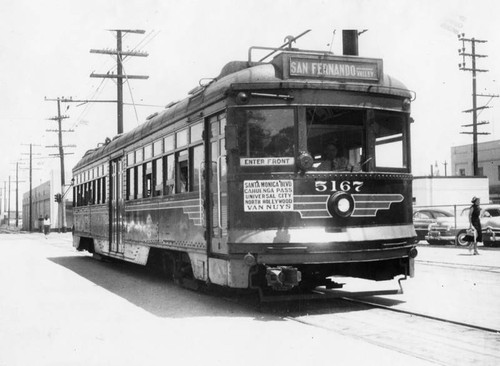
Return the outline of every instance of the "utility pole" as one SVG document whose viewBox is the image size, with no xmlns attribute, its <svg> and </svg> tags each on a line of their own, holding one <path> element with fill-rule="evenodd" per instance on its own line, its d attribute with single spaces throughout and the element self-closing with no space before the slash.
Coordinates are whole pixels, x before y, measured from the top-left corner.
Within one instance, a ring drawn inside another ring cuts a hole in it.
<svg viewBox="0 0 500 366">
<path fill-rule="evenodd" d="M 15 202 L 16 210 L 16 221 L 15 225 L 17 229 L 18 226 L 19 212 L 19 183 L 25 181 L 19 181 L 18 170 L 19 172 L 19 163 L 17 160 L 16 165 L 16 204 Z M 10 175 L 9 177 L 9 212 L 10 210 Z M 10 220 L 10 212 L 9 214 L 9 222 Z"/>
<path fill-rule="evenodd" d="M 58 133 L 58 145 L 51 145 L 46 147 L 54 148 L 58 148 L 59 152 L 58 154 L 48 154 L 54 156 L 59 156 L 60 160 L 60 170 L 61 188 L 61 192 L 64 192 L 65 188 L 65 180 L 64 151 L 64 147 L 76 147 L 76 145 L 63 145 L 62 134 L 64 132 L 73 132 L 73 130 L 62 130 L 62 120 L 70 117 L 65 115 L 61 115 L 61 101 L 65 100 L 64 98 L 50 99 L 45 98 L 46 101 L 57 101 L 57 105 L 58 115 L 54 117 L 48 119 L 58 121 L 58 130 L 50 130 Z M 63 202 L 58 202 L 60 222 L 59 225 L 62 232 L 66 232 L 66 221 L 65 204 L 64 200 L 60 200 Z M 66 153 L 66 155 L 73 154 L 71 153 Z"/>
<path fill-rule="evenodd" d="M 19 212 L 18 208 L 18 182 L 19 184 L 18 177 L 18 168 L 19 164 L 20 163 L 16 162 L 16 223 L 15 225 L 17 229 L 18 225 Z"/>
<path fill-rule="evenodd" d="M 10 226 L 10 215 L 11 207 L 10 203 L 11 191 L 11 178 L 9 174 L 8 189 L 8 193 L 9 191 L 8 198 L 8 226 Z"/>
<path fill-rule="evenodd" d="M 5 216 L 5 212 L 7 211 L 7 192 L 6 181 L 4 181 L 4 187 L 3 204 L 4 210 L 3 208 L 3 213 Z"/>
<path fill-rule="evenodd" d="M 124 72 L 123 61 L 126 57 L 133 56 L 147 57 L 149 55 L 145 52 L 127 51 L 122 51 L 122 36 L 127 33 L 144 34 L 145 30 L 132 30 L 118 29 L 109 31 L 116 32 L 117 44 L 117 50 L 99 50 L 91 49 L 90 53 L 106 54 L 116 56 L 117 66 L 117 74 L 108 73 L 106 74 L 99 74 L 91 73 L 90 77 L 103 78 L 112 78 L 117 79 L 117 133 L 119 134 L 123 133 L 123 83 L 124 79 L 128 81 L 128 79 L 148 79 L 150 76 L 134 75 L 128 75 Z"/>
<path fill-rule="evenodd" d="M 32 206 L 32 200 L 33 202 L 32 193 L 32 171 L 33 169 L 32 164 L 33 156 L 32 147 L 35 146 L 42 146 L 40 145 L 34 145 L 30 143 L 29 146 L 30 151 L 29 154 L 29 216 L 28 214 L 29 219 L 29 223 L 28 228 L 29 232 L 32 232 L 33 227 Z M 21 145 L 25 145 L 27 144 L 23 144 Z M 25 155 L 24 153 L 21 155 Z M 41 154 L 37 154 L 35 155 L 39 155 Z"/>
<path fill-rule="evenodd" d="M 458 34 L 459 41 L 462 41 L 462 48 L 458 50 L 461 57 L 462 55 L 462 63 L 459 63 L 459 69 L 463 71 L 472 71 L 472 109 L 463 111 L 463 113 L 472 113 L 472 124 L 462 125 L 462 127 L 472 127 L 472 132 L 460 132 L 463 134 L 473 134 L 473 175 L 475 176 L 479 175 L 478 158 L 478 143 L 477 139 L 478 135 L 486 135 L 490 133 L 478 132 L 478 125 L 488 124 L 490 122 L 484 121 L 478 123 L 477 118 L 477 111 L 489 108 L 488 106 L 477 107 L 477 96 L 485 96 L 493 98 L 499 95 L 491 95 L 477 94 L 476 76 L 478 72 L 488 72 L 488 70 L 476 68 L 476 58 L 483 58 L 488 56 L 486 55 L 477 54 L 475 48 L 477 43 L 485 43 L 488 41 L 471 38 L 465 38 L 465 33 Z M 466 61 L 465 57 L 471 57 L 472 68 L 466 68 Z M 466 42 L 470 43 L 471 48 L 471 52 L 467 54 L 465 44 Z"/>
</svg>

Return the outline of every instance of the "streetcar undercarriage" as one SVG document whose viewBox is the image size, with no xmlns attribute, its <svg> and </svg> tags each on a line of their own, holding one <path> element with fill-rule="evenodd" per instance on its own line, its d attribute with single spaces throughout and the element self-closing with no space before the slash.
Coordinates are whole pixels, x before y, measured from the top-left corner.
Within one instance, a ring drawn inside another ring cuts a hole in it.
<svg viewBox="0 0 500 366">
<path fill-rule="evenodd" d="M 247 274 L 248 278 L 246 289 L 257 290 L 262 297 L 264 293 L 280 293 L 292 292 L 307 293 L 321 286 L 326 289 L 342 288 L 342 284 L 334 281 L 330 277 L 350 277 L 378 281 L 392 280 L 398 276 L 413 277 L 413 267 L 416 251 L 413 247 L 407 257 L 400 257 L 381 260 L 328 263 L 302 263 L 274 264 L 253 263 L 246 258 L 248 266 Z M 149 254 L 144 264 L 154 271 L 184 287 L 198 289 L 200 285 L 217 284 L 211 281 L 209 276 L 204 280 L 197 277 L 193 270 L 192 260 L 188 253 L 184 252 L 154 247 L 149 247 Z M 81 251 L 86 250 L 98 258 L 123 259 L 112 254 L 95 251 L 94 239 L 86 237 L 79 237 L 75 242 L 77 250 Z M 308 261 L 305 257 L 304 262 Z"/>
</svg>

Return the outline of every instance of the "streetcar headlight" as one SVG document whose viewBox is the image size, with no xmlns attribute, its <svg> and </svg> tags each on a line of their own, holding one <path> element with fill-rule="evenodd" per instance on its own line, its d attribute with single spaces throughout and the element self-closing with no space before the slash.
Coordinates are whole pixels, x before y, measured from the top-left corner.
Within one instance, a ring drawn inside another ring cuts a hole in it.
<svg viewBox="0 0 500 366">
<path fill-rule="evenodd" d="M 403 101 L 402 108 L 404 111 L 408 111 L 410 109 L 411 103 L 410 99 L 406 98 Z"/>
<path fill-rule="evenodd" d="M 250 98 L 249 94 L 245 92 L 239 92 L 236 96 L 236 100 L 238 104 L 246 104 L 249 102 Z"/>
<path fill-rule="evenodd" d="M 338 201 L 338 210 L 344 214 L 349 211 L 351 207 L 350 203 L 351 202 L 344 197 Z"/>
<path fill-rule="evenodd" d="M 308 152 L 302 151 L 301 151 L 296 161 L 296 163 L 299 169 L 303 171 L 310 169 L 313 165 L 313 157 Z"/>
<path fill-rule="evenodd" d="M 354 209 L 354 201 L 351 195 L 347 193 L 343 192 L 337 192 L 336 194 L 332 195 L 329 199 L 327 204 L 328 210 L 332 216 L 347 217 L 351 215 Z"/>
</svg>

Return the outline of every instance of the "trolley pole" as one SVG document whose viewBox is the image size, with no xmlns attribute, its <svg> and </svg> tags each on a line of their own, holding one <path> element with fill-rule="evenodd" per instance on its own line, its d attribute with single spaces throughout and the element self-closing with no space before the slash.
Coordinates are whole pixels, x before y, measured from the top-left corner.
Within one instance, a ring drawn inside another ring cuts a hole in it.
<svg viewBox="0 0 500 366">
<path fill-rule="evenodd" d="M 90 77 L 101 78 L 113 78 L 117 79 L 117 133 L 119 134 L 123 133 L 123 85 L 124 79 L 128 81 L 130 79 L 148 79 L 150 76 L 134 75 L 128 75 L 124 72 L 123 63 L 124 59 L 128 56 L 135 56 L 146 57 L 149 55 L 145 52 L 129 51 L 122 51 L 122 39 L 124 34 L 129 33 L 144 34 L 145 30 L 130 30 L 121 29 L 117 30 L 110 30 L 116 32 L 117 44 L 117 50 L 99 50 L 91 49 L 90 53 L 106 54 L 116 56 L 117 64 L 117 74 L 99 74 L 91 73 Z"/>
<path fill-rule="evenodd" d="M 458 38 L 462 43 L 462 48 L 458 50 L 461 57 L 462 55 L 463 62 L 459 64 L 459 69 L 463 71 L 472 71 L 472 109 L 463 111 L 463 113 L 472 113 L 472 124 L 462 125 L 462 127 L 472 127 L 472 132 L 460 132 L 463 134 L 473 134 L 473 176 L 479 176 L 478 151 L 478 135 L 486 135 L 490 133 L 478 132 L 478 126 L 490 123 L 486 121 L 478 122 L 477 118 L 478 116 L 477 111 L 490 108 L 488 105 L 477 107 L 477 97 L 480 96 L 494 98 L 499 96 L 497 95 L 491 95 L 477 94 L 477 72 L 488 72 L 488 70 L 482 69 L 478 69 L 476 66 L 476 58 L 483 58 L 488 56 L 486 55 L 476 54 L 476 43 L 485 43 L 488 41 L 471 38 L 465 38 L 465 33 L 458 34 Z M 466 65 L 465 57 L 470 57 L 472 66 L 471 68 L 467 68 Z M 470 43 L 471 52 L 467 54 L 465 44 L 466 42 Z"/>
</svg>

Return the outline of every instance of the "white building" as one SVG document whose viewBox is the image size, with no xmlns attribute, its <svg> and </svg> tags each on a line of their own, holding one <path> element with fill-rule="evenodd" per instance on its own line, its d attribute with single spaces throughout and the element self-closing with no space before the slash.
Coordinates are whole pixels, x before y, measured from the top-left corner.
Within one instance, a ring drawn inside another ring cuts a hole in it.
<svg viewBox="0 0 500 366">
<path fill-rule="evenodd" d="M 480 176 L 488 177 L 489 181 L 489 193 L 492 202 L 500 203 L 500 140 L 478 143 L 478 172 Z M 472 143 L 467 145 L 457 146 L 451 148 L 451 164 L 452 174 L 458 176 L 471 176 L 473 173 L 473 147 Z"/>
<path fill-rule="evenodd" d="M 470 205 L 472 197 L 476 196 L 480 198 L 483 204 L 490 202 L 489 187 L 489 180 L 485 177 L 467 177 L 453 176 L 445 177 L 441 176 L 435 177 L 425 176 L 423 177 L 414 177 L 413 184 L 413 204 L 418 207 L 427 206 L 457 206 Z"/>
</svg>

